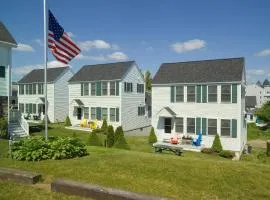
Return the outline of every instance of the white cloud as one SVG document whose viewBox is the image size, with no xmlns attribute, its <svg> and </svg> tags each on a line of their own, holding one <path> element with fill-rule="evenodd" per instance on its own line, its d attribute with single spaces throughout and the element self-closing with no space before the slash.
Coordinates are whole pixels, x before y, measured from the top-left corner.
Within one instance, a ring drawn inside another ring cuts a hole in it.
<svg viewBox="0 0 270 200">
<path fill-rule="evenodd" d="M 111 46 L 108 42 L 101 40 L 92 40 L 94 41 L 89 41 L 79 42 L 78 44 L 81 49 L 81 50 L 85 51 L 89 51 L 89 50 L 94 48 L 101 49 L 110 49 L 111 47 Z"/>
<path fill-rule="evenodd" d="M 113 53 L 108 55 L 108 58 L 112 60 L 119 61 L 123 61 L 128 59 L 128 56 L 122 52 L 115 52 Z"/>
<path fill-rule="evenodd" d="M 32 46 L 26 44 L 18 43 L 18 47 L 13 50 L 24 52 L 34 52 L 36 51 L 32 48 L 34 47 L 30 47 Z"/>
<path fill-rule="evenodd" d="M 41 46 L 44 46 L 43 40 L 39 39 L 35 39 L 34 42 Z"/>
<path fill-rule="evenodd" d="M 266 49 L 261 51 L 255 54 L 258 56 L 270 56 L 270 49 Z"/>
<path fill-rule="evenodd" d="M 206 43 L 204 40 L 194 39 L 193 40 L 189 40 L 184 42 L 178 42 L 171 45 L 171 47 L 175 52 L 180 54 L 181 53 L 195 50 L 200 49 L 204 47 L 205 47 Z"/>
<path fill-rule="evenodd" d="M 75 57 L 75 59 L 80 60 L 89 60 L 102 61 L 106 61 L 107 59 L 104 55 L 94 56 L 89 56 L 83 55 L 82 53 L 78 55 Z"/>
<path fill-rule="evenodd" d="M 62 67 L 71 66 L 60 62 L 56 60 L 52 60 L 54 61 L 51 61 L 47 63 L 47 67 L 50 68 Z"/>
<path fill-rule="evenodd" d="M 73 38 L 76 37 L 75 34 L 74 34 L 71 32 L 67 32 L 68 35 Z"/>
</svg>

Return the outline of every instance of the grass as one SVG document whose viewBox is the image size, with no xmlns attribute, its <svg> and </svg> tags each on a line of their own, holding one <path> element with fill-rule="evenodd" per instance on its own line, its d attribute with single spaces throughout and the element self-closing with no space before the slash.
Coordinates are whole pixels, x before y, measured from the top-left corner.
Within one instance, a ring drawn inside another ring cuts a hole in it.
<svg viewBox="0 0 270 200">
<path fill-rule="evenodd" d="M 256 127 L 255 123 L 251 123 L 247 125 L 248 131 L 248 140 L 259 140 L 257 139 L 264 140 L 269 140 L 270 138 L 270 129 L 262 130 L 257 127 Z"/>
<path fill-rule="evenodd" d="M 232 161 L 216 156 L 192 152 L 184 152 L 183 156 L 179 157 L 171 153 L 153 154 L 151 148 L 147 143 L 147 137 L 126 137 L 131 149 L 130 151 L 115 149 L 113 148 L 109 149 L 101 147 L 88 147 L 89 155 L 81 158 L 77 158 L 69 160 L 49 160 L 38 162 L 25 162 L 12 160 L 6 157 L 6 153 L 8 145 L 6 141 L 0 141 L 0 166 L 23 169 L 41 173 L 44 178 L 44 184 L 48 183 L 57 178 L 62 177 L 69 179 L 137 192 L 177 199 L 269 199 L 270 195 L 270 172 L 269 157 L 262 160 L 257 157 L 263 149 L 256 149 L 253 155 L 245 155 L 241 161 Z M 81 132 L 63 129 L 62 125 L 52 125 L 48 135 L 53 135 L 70 136 L 74 134 L 84 140 L 88 139 L 88 134 L 85 132 Z M 0 191 L 3 189 L 0 184 Z M 18 193 L 16 189 L 14 193 Z"/>
</svg>

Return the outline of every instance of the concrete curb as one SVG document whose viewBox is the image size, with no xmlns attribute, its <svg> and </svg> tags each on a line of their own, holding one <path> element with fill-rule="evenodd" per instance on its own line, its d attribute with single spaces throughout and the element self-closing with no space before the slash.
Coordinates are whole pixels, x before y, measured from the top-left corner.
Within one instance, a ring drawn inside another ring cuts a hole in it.
<svg viewBox="0 0 270 200">
<path fill-rule="evenodd" d="M 34 184 L 40 181 L 41 177 L 41 174 L 38 174 L 26 171 L 22 171 L 14 169 L 4 168 L 0 168 L 0 179 L 3 180 L 10 180 L 22 183 L 33 184 Z"/>
</svg>

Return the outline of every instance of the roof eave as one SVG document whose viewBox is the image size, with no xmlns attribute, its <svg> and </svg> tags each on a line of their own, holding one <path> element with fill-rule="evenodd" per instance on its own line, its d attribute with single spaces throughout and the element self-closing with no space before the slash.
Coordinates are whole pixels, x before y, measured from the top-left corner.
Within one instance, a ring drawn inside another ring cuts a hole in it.
<svg viewBox="0 0 270 200">
<path fill-rule="evenodd" d="M 18 44 L 16 43 L 12 43 L 4 41 L 0 41 L 0 43 L 2 43 L 10 46 L 14 48 L 17 48 L 18 46 Z"/>
</svg>

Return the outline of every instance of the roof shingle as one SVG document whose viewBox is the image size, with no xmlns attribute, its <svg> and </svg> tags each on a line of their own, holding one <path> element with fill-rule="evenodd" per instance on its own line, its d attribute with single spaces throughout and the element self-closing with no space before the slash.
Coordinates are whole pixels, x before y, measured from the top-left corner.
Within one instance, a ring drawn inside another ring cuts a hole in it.
<svg viewBox="0 0 270 200">
<path fill-rule="evenodd" d="M 2 22 L 0 20 L 0 42 L 4 42 L 9 43 L 15 45 L 17 45 L 17 43 L 11 34 Z"/>
<path fill-rule="evenodd" d="M 200 61 L 195 61 L 172 63 L 163 63 L 160 67 L 158 71 L 153 79 L 153 84 L 159 84 L 182 83 L 195 83 L 218 82 L 237 82 L 242 80 L 242 75 L 244 68 L 244 58 L 229 58 L 227 59 L 206 60 Z"/>
</svg>

